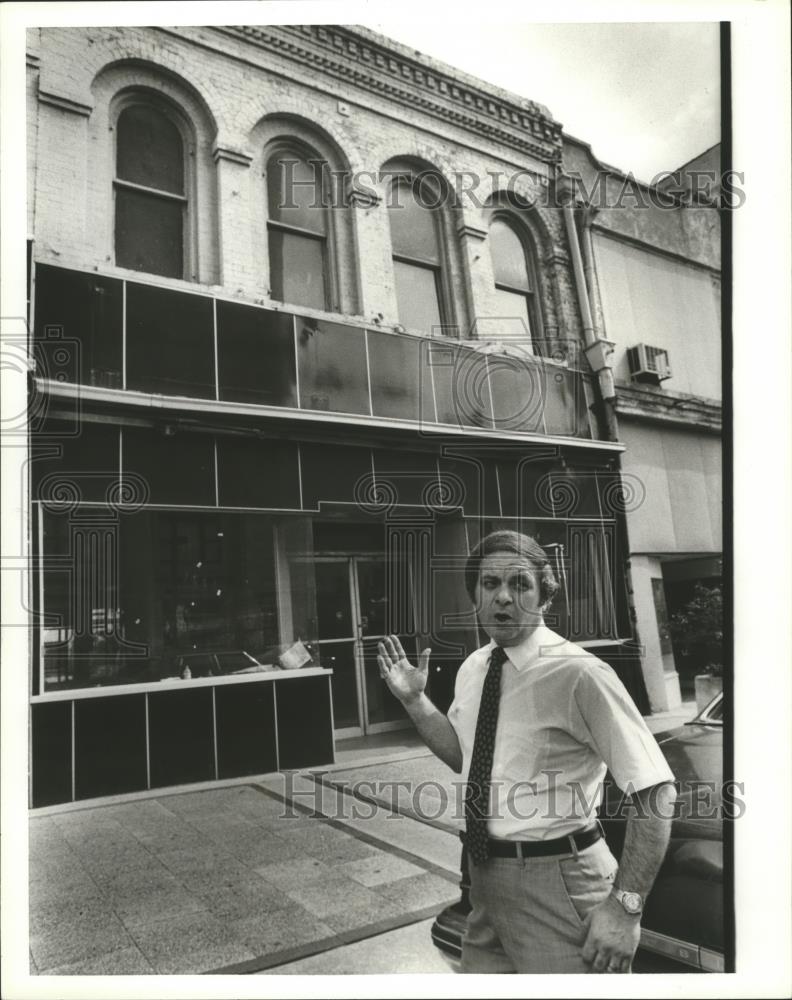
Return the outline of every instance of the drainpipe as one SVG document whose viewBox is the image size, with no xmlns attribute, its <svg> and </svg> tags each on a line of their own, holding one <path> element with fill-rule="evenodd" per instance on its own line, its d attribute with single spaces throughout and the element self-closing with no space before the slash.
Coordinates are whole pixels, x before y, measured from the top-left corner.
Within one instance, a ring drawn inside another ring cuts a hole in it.
<svg viewBox="0 0 792 1000">
<path fill-rule="evenodd" d="M 592 369 L 597 374 L 600 393 L 603 403 L 606 436 L 608 440 L 618 441 L 618 431 L 615 412 L 615 390 L 612 368 L 614 343 L 604 338 L 594 324 L 580 243 L 574 215 L 575 188 L 572 179 L 562 175 L 557 182 L 557 191 L 562 209 L 572 261 L 576 290 L 583 323 L 584 351 Z"/>
</svg>

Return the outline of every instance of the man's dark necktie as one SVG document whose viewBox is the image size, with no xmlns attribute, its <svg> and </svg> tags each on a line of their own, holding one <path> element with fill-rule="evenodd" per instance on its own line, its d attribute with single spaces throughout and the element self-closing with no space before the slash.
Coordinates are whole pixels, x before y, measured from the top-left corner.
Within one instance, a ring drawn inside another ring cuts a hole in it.
<svg viewBox="0 0 792 1000">
<path fill-rule="evenodd" d="M 503 664 L 507 657 L 504 649 L 498 645 L 492 651 L 487 674 L 484 682 L 479 709 L 469 772 L 465 807 L 466 823 L 466 833 L 465 844 L 470 858 L 476 865 L 485 862 L 489 856 L 488 844 L 487 821 L 489 810 L 490 784 L 500 696 L 500 684 Z"/>
</svg>

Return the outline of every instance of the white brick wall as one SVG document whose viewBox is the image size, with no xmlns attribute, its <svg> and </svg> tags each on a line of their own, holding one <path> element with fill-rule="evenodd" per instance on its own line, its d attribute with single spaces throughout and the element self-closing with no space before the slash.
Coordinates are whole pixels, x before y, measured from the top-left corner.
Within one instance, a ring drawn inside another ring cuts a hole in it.
<svg viewBox="0 0 792 1000">
<path fill-rule="evenodd" d="M 272 116 L 285 116 L 297 123 L 294 129 L 337 151 L 337 158 L 352 171 L 378 171 L 389 158 L 413 156 L 433 166 L 454 186 L 456 173 L 466 171 L 483 179 L 475 194 L 481 201 L 493 191 L 491 171 L 507 176 L 526 169 L 547 173 L 546 166 L 451 123 L 440 123 L 418 109 L 408 120 L 402 105 L 356 89 L 349 83 L 307 74 L 304 67 L 208 29 L 165 30 L 129 27 L 41 29 L 40 90 L 91 110 L 88 117 L 38 102 L 31 120 L 31 135 L 38 130 L 33 205 L 38 259 L 112 271 L 113 106 L 119 94 L 129 87 L 151 88 L 181 107 L 195 128 L 194 197 L 197 256 L 190 271 L 201 285 L 221 285 L 226 293 L 251 300 L 266 298 L 268 287 L 263 149 Z M 373 207 L 353 207 L 337 214 L 336 224 L 347 233 L 340 243 L 338 277 L 343 311 L 369 320 L 382 312 L 385 326 L 397 322 L 387 211 L 383 202 Z M 488 240 L 460 241 L 456 234 L 459 224 L 487 228 L 477 206 L 466 203 L 463 209 L 448 213 L 445 229 L 448 245 L 447 275 L 462 336 L 467 336 L 476 318 L 494 314 Z M 543 257 L 565 252 L 566 242 L 560 215 L 556 210 L 536 209 L 533 228 L 539 247 L 544 319 L 564 337 L 579 338 L 581 330 L 569 266 L 544 266 Z M 250 155 L 250 166 L 212 157 L 217 146 Z M 525 174 L 517 188 L 528 195 L 539 186 Z M 339 111 L 339 99 L 348 104 L 348 115 Z"/>
</svg>

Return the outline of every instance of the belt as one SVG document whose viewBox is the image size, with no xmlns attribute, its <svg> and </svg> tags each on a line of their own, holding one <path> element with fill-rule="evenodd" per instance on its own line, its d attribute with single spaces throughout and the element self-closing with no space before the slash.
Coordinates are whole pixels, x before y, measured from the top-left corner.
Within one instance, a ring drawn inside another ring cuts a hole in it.
<svg viewBox="0 0 792 1000">
<path fill-rule="evenodd" d="M 488 851 L 490 857 L 522 858 L 574 854 L 589 847 L 601 839 L 603 835 L 601 828 L 598 824 L 590 828 L 567 836 L 541 841 L 516 841 L 488 838 Z"/>
</svg>

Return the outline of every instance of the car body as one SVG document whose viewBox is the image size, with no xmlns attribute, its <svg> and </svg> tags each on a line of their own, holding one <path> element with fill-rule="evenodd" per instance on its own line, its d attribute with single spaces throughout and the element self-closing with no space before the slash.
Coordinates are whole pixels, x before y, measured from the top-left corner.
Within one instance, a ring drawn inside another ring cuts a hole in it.
<svg viewBox="0 0 792 1000">
<path fill-rule="evenodd" d="M 719 693 L 693 720 L 680 727 L 655 737 L 677 780 L 679 794 L 667 853 L 645 906 L 640 946 L 633 965 L 634 972 L 724 972 L 725 930 L 723 887 L 723 784 L 723 693 Z M 438 914 L 431 929 L 432 940 L 447 956 L 458 958 L 469 910 L 467 870 L 463 851 L 461 899 Z M 608 776 L 599 817 L 609 846 L 617 858 L 621 855 L 629 802 Z"/>
</svg>

